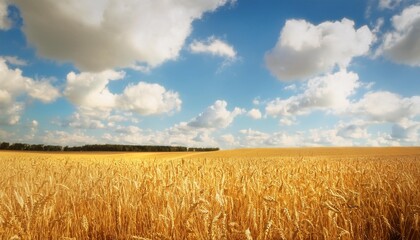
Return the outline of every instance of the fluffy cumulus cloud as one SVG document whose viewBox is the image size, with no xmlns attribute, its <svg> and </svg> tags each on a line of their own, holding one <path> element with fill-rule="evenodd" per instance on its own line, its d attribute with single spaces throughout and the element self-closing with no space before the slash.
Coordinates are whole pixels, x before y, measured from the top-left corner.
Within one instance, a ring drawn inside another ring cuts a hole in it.
<svg viewBox="0 0 420 240">
<path fill-rule="evenodd" d="M 370 46 L 374 39 L 374 35 L 366 25 L 356 29 L 353 21 L 346 19 L 342 20 L 333 22 L 327 21 L 318 25 L 314 25 L 304 20 L 287 20 L 282 30 L 276 46 L 266 54 L 265 58 L 267 66 L 274 76 L 281 80 L 289 80 L 304 79 L 319 74 L 328 72 L 332 70 L 337 66 L 341 68 L 346 68 L 354 57 L 365 55 L 369 50 Z"/>
<path fill-rule="evenodd" d="M 36 1 L 18 0 L 9 0 L 18 7 L 24 22 L 23 30 L 30 44 L 35 47 L 39 55 L 49 58 L 72 62 L 80 69 L 86 71 L 98 71 L 118 67 L 133 67 L 144 64 L 153 67 L 171 59 L 176 59 L 186 39 L 192 31 L 192 21 L 201 18 L 204 13 L 213 11 L 231 1 L 229 0 L 216 0 L 200 1 L 192 0 L 170 1 L 128 0 L 124 1 L 114 0 L 96 0 L 90 1 L 76 0 L 62 1 L 40 0 Z"/>
<path fill-rule="evenodd" d="M 131 114 L 114 114 L 106 111 L 102 112 L 92 109 L 80 108 L 70 119 L 60 122 L 61 126 L 65 126 L 78 129 L 75 133 L 71 133 L 62 131 L 54 132 L 48 132 L 44 134 L 46 139 L 51 136 L 63 136 L 63 143 L 72 142 L 76 144 L 84 144 L 89 143 L 89 135 L 84 134 L 91 129 L 105 128 L 109 130 L 101 136 L 102 140 L 97 138 L 95 142 L 100 141 L 109 143 L 130 144 L 177 145 L 199 147 L 218 147 L 220 143 L 216 139 L 214 133 L 221 129 L 228 127 L 238 115 L 245 113 L 244 109 L 235 108 L 232 110 L 228 110 L 226 101 L 222 100 L 218 100 L 212 105 L 208 107 L 196 117 L 187 122 L 181 122 L 163 130 L 157 130 L 143 129 L 136 125 L 130 125 L 129 122 L 136 123 L 130 120 Z M 226 135 L 227 136 L 217 138 L 226 146 L 236 146 L 235 137 Z M 116 98 L 125 94 L 123 93 Z"/>
<path fill-rule="evenodd" d="M 356 89 L 361 85 L 357 73 L 342 71 L 336 73 L 310 79 L 306 84 L 303 92 L 285 99 L 278 98 L 267 103 L 266 108 L 266 112 L 268 116 L 279 117 L 280 119 L 293 117 L 299 115 L 305 115 L 317 110 L 321 110 L 329 112 L 342 112 L 346 110 L 350 104 L 350 100 L 349 97 L 353 95 Z"/>
<path fill-rule="evenodd" d="M 225 128 L 230 125 L 233 121 L 235 117 L 245 112 L 244 110 L 236 107 L 231 111 L 227 110 L 227 102 L 223 100 L 217 100 L 214 104 L 208 107 L 205 111 L 201 113 L 195 118 L 188 122 L 188 126 L 196 128 L 217 128 L 215 129 Z"/>
<path fill-rule="evenodd" d="M 11 23 L 8 17 L 8 1 L 6 0 L 0 0 L 0 30 L 7 30 L 10 28 L 11 24 Z"/>
<path fill-rule="evenodd" d="M 171 91 L 167 91 L 165 88 L 158 84 L 152 84 L 143 82 L 139 82 L 139 83 L 135 85 L 131 85 L 127 86 L 122 94 L 117 98 L 117 102 L 120 108 L 129 111 L 135 112 L 142 115 L 152 115 L 166 113 L 174 111 L 179 111 L 181 107 L 182 102 L 179 97 L 178 93 Z"/>
<path fill-rule="evenodd" d="M 108 70 L 96 73 L 84 72 L 77 74 L 72 72 L 67 75 L 67 83 L 63 94 L 84 113 L 83 116 L 94 113 L 101 118 L 109 116 L 110 112 L 114 110 L 124 111 L 137 113 L 143 115 L 154 115 L 168 113 L 180 110 L 182 101 L 179 98 L 179 94 L 175 92 L 166 90 L 165 88 L 157 84 L 139 82 L 136 84 L 127 86 L 122 93 L 111 93 L 108 87 L 109 82 L 122 79 L 125 75 L 124 72 L 120 72 L 112 70 Z"/>
<path fill-rule="evenodd" d="M 44 103 L 49 103 L 57 99 L 60 95 L 59 91 L 46 80 L 36 80 L 23 76 L 21 70 L 17 68 L 13 69 L 8 66 L 4 58 L 0 57 L 0 123 L 5 124 L 16 124 L 19 120 L 22 113 L 25 107 L 25 103 L 18 100 L 16 100 L 22 96 L 38 100 Z"/>
<path fill-rule="evenodd" d="M 169 114 L 180 110 L 182 102 L 177 92 L 166 90 L 162 85 L 143 82 L 139 82 L 135 84 L 129 85 L 120 93 L 112 93 L 107 85 L 112 81 L 122 80 L 126 74 L 122 71 L 106 70 L 104 71 L 95 73 L 89 72 L 76 73 L 72 72 L 67 75 L 67 82 L 63 94 L 69 101 L 77 107 L 77 111 L 73 115 L 66 119 L 58 119 L 55 123 L 63 127 L 69 127 L 83 129 L 98 129 L 108 127 L 114 127 L 120 122 L 137 123 L 137 117 L 132 114 L 137 114 L 145 116 L 150 115 Z"/>
<path fill-rule="evenodd" d="M 336 73 L 310 79 L 299 87 L 299 92 L 286 99 L 278 98 L 267 102 L 265 111 L 268 116 L 279 118 L 281 125 L 287 126 L 296 124 L 296 118 L 316 111 L 333 114 L 341 119 L 349 118 L 345 121 L 339 121 L 333 129 L 313 129 L 304 133 L 304 138 L 300 139 L 304 146 L 320 145 L 390 145 L 417 145 L 420 140 L 418 119 L 420 115 L 420 96 L 404 97 L 388 91 L 370 91 L 356 98 L 356 91 L 362 87 L 368 89 L 369 85 L 361 83 L 356 73 L 342 70 Z M 257 141 L 259 137 L 265 139 L 262 134 L 254 134 L 249 132 L 245 135 L 264 145 L 269 145 L 268 140 Z M 389 132 L 375 133 L 368 129 L 385 129 L 389 126 Z M 279 139 L 270 134 L 268 139 Z M 284 138 L 288 135 L 280 135 Z"/>
<path fill-rule="evenodd" d="M 87 108 L 111 108 L 115 106 L 115 100 L 116 96 L 110 92 L 107 86 L 110 81 L 119 80 L 125 76 L 124 72 L 119 72 L 111 70 L 107 70 L 99 73 L 92 73 L 84 72 L 77 74 L 71 71 L 67 76 L 67 80 L 66 87 L 64 91 L 64 95 L 75 105 Z"/>
<path fill-rule="evenodd" d="M 108 142 L 118 143 L 137 144 L 173 145 L 177 145 L 195 147 L 220 147 L 219 143 L 215 139 L 213 135 L 216 130 L 226 127 L 231 124 L 235 116 L 235 110 L 230 112 L 224 107 L 220 108 L 214 107 L 220 104 L 217 101 L 215 104 L 209 107 L 195 118 L 188 122 L 181 122 L 161 131 L 144 130 L 136 126 L 118 126 L 114 128 L 115 134 L 106 134 L 102 137 Z M 231 146 L 237 146 L 233 136 L 229 137 L 225 136 L 220 139 L 223 144 Z M 223 101 L 219 101 L 222 103 L 227 103 Z M 210 122 L 214 119 L 214 123 Z"/>
<path fill-rule="evenodd" d="M 2 113 L 0 117 L 0 125 L 3 124 L 13 125 L 19 122 L 24 106 L 22 103 L 14 103 L 11 105 L 7 105 L 1 102 L 0 107 L 0 112 Z M 2 93 L 0 91 L 0 101 L 1 99 L 1 95 Z"/>
<path fill-rule="evenodd" d="M 392 22 L 394 29 L 384 35 L 384 39 L 382 44 L 379 48 L 377 54 L 382 54 L 386 57 L 398 63 L 405 64 L 412 66 L 420 66 L 420 5 L 415 5 L 405 8 L 400 15 L 397 15 L 392 18 Z"/>
<path fill-rule="evenodd" d="M 232 111 L 228 111 L 226 101 L 222 100 L 217 100 L 214 104 L 208 107 L 201 113 L 198 116 L 187 122 L 181 122 L 161 131 L 154 131 L 141 129 L 136 126 L 118 126 L 114 128 L 115 134 L 107 134 L 103 137 L 109 142 L 113 142 L 135 144 L 175 145 L 203 147 L 216 147 L 220 144 L 213 135 L 218 130 L 228 127 L 238 115 L 244 113 L 244 110 L 235 107 Z M 218 138 L 223 144 L 229 146 L 236 146 L 235 137 L 228 135 Z"/>
<path fill-rule="evenodd" d="M 244 110 L 236 107 L 230 112 L 227 108 L 227 102 L 223 100 L 217 100 L 214 104 L 208 107 L 196 117 L 187 122 L 181 122 L 161 132 L 156 132 L 150 137 L 160 144 L 183 145 L 187 146 L 208 147 L 218 147 L 220 143 L 215 139 L 213 135 L 215 131 L 225 128 L 232 124 L 235 118 L 239 115 L 244 113 Z M 231 142 L 230 147 L 234 142 L 234 138 L 226 136 L 219 139 L 225 144 L 230 145 L 226 143 Z"/>
<path fill-rule="evenodd" d="M 225 42 L 213 36 L 214 37 L 211 37 L 205 41 L 201 41 L 195 40 L 191 43 L 189 47 L 191 52 L 196 53 L 205 53 L 209 54 L 226 58 L 230 60 L 234 60 L 235 59 L 237 54 L 235 50 L 232 46 Z"/>
<path fill-rule="evenodd" d="M 261 119 L 262 117 L 262 115 L 259 109 L 254 108 L 254 109 L 249 110 L 247 114 L 247 115 L 253 119 Z"/>
<path fill-rule="evenodd" d="M 348 111 L 354 115 L 360 118 L 364 117 L 370 120 L 380 122 L 386 122 L 397 123 L 401 121 L 406 119 L 410 119 L 420 115 L 420 96 L 416 96 L 404 98 L 394 93 L 383 91 L 378 91 L 376 92 L 370 92 L 364 95 L 361 99 L 354 103 L 350 106 Z"/>
</svg>

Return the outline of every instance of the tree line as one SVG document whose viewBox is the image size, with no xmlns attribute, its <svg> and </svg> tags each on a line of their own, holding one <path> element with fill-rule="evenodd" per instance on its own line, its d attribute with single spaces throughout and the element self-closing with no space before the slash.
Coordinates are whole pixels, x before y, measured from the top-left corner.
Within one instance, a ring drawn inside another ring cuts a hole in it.
<svg viewBox="0 0 420 240">
<path fill-rule="evenodd" d="M 218 151 L 220 148 L 198 148 L 194 147 L 190 148 L 181 146 L 170 146 L 148 145 L 131 145 L 109 144 L 100 144 L 77 146 L 65 146 L 37 144 L 15 143 L 2 142 L 0 145 L 0 150 L 8 150 L 31 151 L 79 151 L 77 152 L 86 151 L 102 151 L 125 152 L 191 152 L 214 151 Z"/>
</svg>

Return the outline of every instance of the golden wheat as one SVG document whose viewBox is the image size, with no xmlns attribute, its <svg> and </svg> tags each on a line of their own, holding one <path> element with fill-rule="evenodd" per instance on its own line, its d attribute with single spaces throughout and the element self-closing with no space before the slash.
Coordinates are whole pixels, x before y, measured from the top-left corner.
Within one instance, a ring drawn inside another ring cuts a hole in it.
<svg viewBox="0 0 420 240">
<path fill-rule="evenodd" d="M 0 152 L 0 239 L 324 239 L 420 239 L 419 224 L 420 202 L 420 148 L 310 148 L 306 149 L 251 149 L 205 153 L 137 153 L 59 154 L 12 152 Z"/>
</svg>

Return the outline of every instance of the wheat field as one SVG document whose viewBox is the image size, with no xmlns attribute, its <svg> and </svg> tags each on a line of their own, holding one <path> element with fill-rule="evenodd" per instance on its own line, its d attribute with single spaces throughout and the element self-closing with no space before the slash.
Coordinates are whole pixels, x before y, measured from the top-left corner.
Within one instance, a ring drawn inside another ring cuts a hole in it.
<svg viewBox="0 0 420 240">
<path fill-rule="evenodd" d="M 420 239 L 420 148 L 309 148 L 305 149 L 248 149 L 202 153 L 63 153 L 0 152 L 0 239 L 210 239 L 416 239 Z"/>
</svg>

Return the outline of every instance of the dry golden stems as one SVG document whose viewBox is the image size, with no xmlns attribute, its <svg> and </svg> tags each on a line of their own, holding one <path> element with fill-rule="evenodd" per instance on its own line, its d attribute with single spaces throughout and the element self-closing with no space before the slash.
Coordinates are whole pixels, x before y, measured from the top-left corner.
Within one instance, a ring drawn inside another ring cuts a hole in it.
<svg viewBox="0 0 420 240">
<path fill-rule="evenodd" d="M 139 154 L 101 155 L 5 153 L 0 153 L 0 239 L 232 239 L 388 239 L 393 238 L 418 239 L 420 235 L 419 228 L 420 200 L 420 162 L 407 154 L 394 152 L 388 156 L 335 155 L 325 156 L 293 156 L 279 157 L 260 150 L 260 157 L 235 155 L 232 151 L 179 157 L 174 154 L 143 155 Z"/>
</svg>

